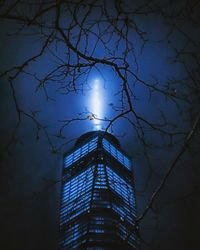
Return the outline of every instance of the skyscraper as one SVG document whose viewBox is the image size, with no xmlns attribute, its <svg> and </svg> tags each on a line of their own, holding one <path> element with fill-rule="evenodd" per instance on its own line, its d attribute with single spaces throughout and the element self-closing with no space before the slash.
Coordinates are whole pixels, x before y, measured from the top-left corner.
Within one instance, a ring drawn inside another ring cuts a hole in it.
<svg viewBox="0 0 200 250">
<path fill-rule="evenodd" d="M 74 249 L 100 250 L 117 249 L 138 249 L 138 242 L 136 232 L 127 237 L 135 226 L 136 211 L 134 187 L 134 178 L 132 168 L 132 162 L 123 150 L 121 149 L 119 141 L 112 135 L 106 132 L 100 131 L 93 131 L 82 135 L 77 141 L 73 149 L 68 152 L 64 155 L 64 161 L 62 185 L 60 212 L 60 218 L 59 249 L 65 249 L 69 250 Z"/>
</svg>

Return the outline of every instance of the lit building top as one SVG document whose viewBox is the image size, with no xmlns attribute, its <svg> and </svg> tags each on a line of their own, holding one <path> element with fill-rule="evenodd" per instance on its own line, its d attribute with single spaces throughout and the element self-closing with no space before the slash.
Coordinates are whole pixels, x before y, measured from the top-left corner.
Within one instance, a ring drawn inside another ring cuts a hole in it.
<svg viewBox="0 0 200 250">
<path fill-rule="evenodd" d="M 118 141 L 115 137 L 108 133 L 101 131 L 94 131 L 85 134 L 78 139 L 74 148 L 64 155 L 64 160 L 62 190 L 60 212 L 60 249 L 86 249 L 90 250 L 95 249 L 103 250 L 116 249 L 138 249 L 138 242 L 136 233 L 132 234 L 126 242 L 126 238 L 135 225 L 136 211 L 133 174 L 131 160 L 122 150 Z"/>
</svg>

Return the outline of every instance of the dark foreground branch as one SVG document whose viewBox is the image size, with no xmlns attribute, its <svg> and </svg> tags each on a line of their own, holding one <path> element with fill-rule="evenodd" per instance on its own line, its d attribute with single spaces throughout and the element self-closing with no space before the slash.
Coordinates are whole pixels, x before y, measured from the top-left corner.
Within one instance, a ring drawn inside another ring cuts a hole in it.
<svg viewBox="0 0 200 250">
<path fill-rule="evenodd" d="M 186 151 L 186 150 L 191 143 L 192 139 L 197 131 L 198 129 L 199 124 L 200 120 L 200 113 L 199 113 L 196 118 L 191 130 L 188 134 L 185 140 L 185 141 L 180 149 L 180 150 L 173 161 L 172 162 L 162 180 L 160 184 L 156 189 L 150 199 L 146 207 L 142 213 L 136 220 L 136 224 L 128 235 L 125 240 L 127 241 L 134 232 L 137 231 L 137 226 L 142 220 L 151 208 L 155 200 L 164 186 L 168 178 L 178 162 Z"/>
</svg>

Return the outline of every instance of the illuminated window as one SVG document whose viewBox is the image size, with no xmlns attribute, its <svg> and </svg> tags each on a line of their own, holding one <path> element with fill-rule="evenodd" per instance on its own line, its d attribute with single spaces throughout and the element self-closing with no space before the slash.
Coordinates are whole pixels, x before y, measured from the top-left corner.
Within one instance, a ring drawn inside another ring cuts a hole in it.
<svg viewBox="0 0 200 250">
<path fill-rule="evenodd" d="M 107 140 L 105 139 L 103 139 L 103 148 L 109 153 L 124 166 L 130 170 L 131 170 L 131 161 L 115 147 Z"/>
<path fill-rule="evenodd" d="M 130 222 L 134 222 L 135 212 L 135 202 L 134 191 L 132 185 L 126 181 L 122 178 L 109 167 L 107 166 L 106 168 L 107 170 L 109 185 L 111 189 L 115 192 L 121 197 L 123 201 L 120 205 L 116 203 L 117 204 L 113 204 L 113 208 L 121 217 L 130 221 Z"/>
<path fill-rule="evenodd" d="M 63 185 L 61 209 L 60 212 L 61 225 L 65 223 L 73 218 L 86 211 L 90 208 L 91 192 L 94 175 L 93 173 L 94 171 L 94 166 L 89 168 L 75 177 L 69 180 Z"/>
<path fill-rule="evenodd" d="M 102 164 L 98 164 L 97 169 L 95 184 L 94 188 L 95 187 L 96 188 L 103 189 L 103 188 L 107 189 L 106 176 L 105 170 L 105 166 Z"/>
<path fill-rule="evenodd" d="M 68 167 L 86 155 L 90 152 L 91 152 L 97 148 L 98 137 L 96 137 L 81 147 L 76 150 L 72 153 L 64 158 L 64 167 Z"/>
<path fill-rule="evenodd" d="M 63 189 L 62 202 L 66 202 L 64 201 L 70 202 L 70 201 L 75 199 L 82 195 L 85 192 L 91 189 L 92 186 L 93 176 L 94 167 L 91 167 L 89 168 L 75 177 L 69 180 L 65 183 L 64 182 Z"/>
<path fill-rule="evenodd" d="M 106 231 L 104 229 L 96 228 L 92 229 L 90 229 L 90 232 L 100 233 L 104 233 Z"/>
</svg>

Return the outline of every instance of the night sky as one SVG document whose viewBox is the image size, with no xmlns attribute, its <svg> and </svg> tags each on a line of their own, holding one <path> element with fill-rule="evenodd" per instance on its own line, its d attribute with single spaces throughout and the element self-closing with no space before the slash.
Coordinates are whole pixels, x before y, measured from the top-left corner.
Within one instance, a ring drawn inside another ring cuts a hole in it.
<svg viewBox="0 0 200 250">
<path fill-rule="evenodd" d="M 197 249 L 200 244 L 199 231 L 200 215 L 199 122 L 192 128 L 197 120 L 200 106 L 200 20 L 200 5 L 198 1 L 166 1 L 130 1 L 126 0 L 106 1 L 36 1 L 0 1 L 0 132 L 0 215 L 1 231 L 0 250 L 57 250 L 58 230 L 58 217 L 63 153 L 70 149 L 81 134 L 97 129 L 107 130 L 118 138 L 122 147 L 133 160 L 138 218 L 149 204 L 152 196 L 181 151 L 181 155 L 153 203 L 139 224 L 141 237 L 141 249 L 182 250 Z M 183 153 L 183 145 L 191 131 L 192 137 Z"/>
</svg>

